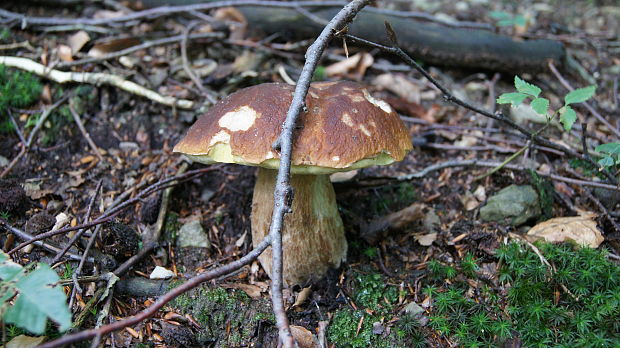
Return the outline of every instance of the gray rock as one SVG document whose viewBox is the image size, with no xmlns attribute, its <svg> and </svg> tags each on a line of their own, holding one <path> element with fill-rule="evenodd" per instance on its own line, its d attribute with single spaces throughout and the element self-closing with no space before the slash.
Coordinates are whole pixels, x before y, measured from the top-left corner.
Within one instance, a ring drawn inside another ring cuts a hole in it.
<svg viewBox="0 0 620 348">
<path fill-rule="evenodd" d="M 195 247 L 210 248 L 211 244 L 207 234 L 206 233 L 199 220 L 193 220 L 188 222 L 181 227 L 178 233 L 177 242 L 178 247 Z"/>
<path fill-rule="evenodd" d="M 403 309 L 405 313 L 414 317 L 425 312 L 424 308 L 423 308 L 415 302 L 410 302 L 410 303 L 406 305 Z"/>
<path fill-rule="evenodd" d="M 383 334 L 385 331 L 385 327 L 380 323 L 382 322 L 374 322 L 373 325 L 373 334 L 378 335 Z"/>
<path fill-rule="evenodd" d="M 533 187 L 528 185 L 510 185 L 500 191 L 489 199 L 486 205 L 480 209 L 480 216 L 483 221 L 492 221 L 501 222 L 508 220 L 511 225 L 517 226 L 522 224 L 531 218 L 538 216 L 541 213 L 537 193 Z"/>
</svg>

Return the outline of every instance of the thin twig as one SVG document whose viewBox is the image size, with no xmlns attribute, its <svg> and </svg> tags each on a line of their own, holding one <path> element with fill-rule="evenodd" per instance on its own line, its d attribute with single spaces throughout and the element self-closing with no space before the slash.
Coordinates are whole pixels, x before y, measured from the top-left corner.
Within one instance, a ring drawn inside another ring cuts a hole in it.
<svg viewBox="0 0 620 348">
<path fill-rule="evenodd" d="M 153 101 L 169 106 L 175 106 L 184 109 L 192 109 L 195 103 L 191 100 L 179 99 L 169 96 L 163 96 L 156 92 L 143 87 L 131 81 L 126 80 L 120 76 L 104 73 L 76 72 L 65 72 L 47 67 L 30 59 L 26 58 L 7 56 L 0 56 L 0 64 L 30 72 L 39 76 L 47 78 L 60 84 L 68 83 L 72 82 L 77 83 L 85 83 L 97 85 L 106 84 L 117 87 L 127 92 L 142 96 Z"/>
<path fill-rule="evenodd" d="M 44 110 L 37 121 L 34 127 L 30 133 L 28 139 L 24 142 L 22 142 L 22 148 L 18 154 L 10 163 L 0 174 L 0 179 L 4 177 L 9 173 L 19 160 L 31 147 L 36 135 L 37 135 L 43 124 L 52 112 L 62 104 L 70 97 L 70 93 L 67 93 L 56 102 L 49 107 Z M 1 59 L 3 57 L 0 57 L 0 64 L 2 64 Z M 19 138 L 23 139 L 23 136 Z"/>
<path fill-rule="evenodd" d="M 97 57 L 86 58 L 70 62 L 64 62 L 57 65 L 56 68 L 61 69 L 91 63 L 101 62 L 130 54 L 134 52 L 157 46 L 161 46 L 175 44 L 181 42 L 185 36 L 181 34 L 175 36 L 148 41 L 143 43 Z M 187 36 L 188 40 L 202 39 L 207 38 L 213 38 L 224 39 L 224 33 L 198 33 Z"/>
<path fill-rule="evenodd" d="M 592 201 L 597 207 L 601 212 L 605 218 L 609 221 L 614 228 L 616 232 L 616 233 L 620 233 L 620 226 L 616 221 L 610 214 L 609 210 L 589 191 L 589 190 L 585 189 L 583 191 L 590 201 Z"/>
<path fill-rule="evenodd" d="M 101 327 L 96 329 L 85 330 L 74 334 L 62 336 L 61 338 L 40 345 L 39 348 L 51 348 L 58 347 L 102 335 L 134 325 L 152 316 L 167 303 L 180 295 L 209 280 L 231 273 L 240 268 L 253 262 L 271 243 L 271 239 L 268 235 L 259 245 L 246 255 L 239 259 L 228 264 L 206 272 L 194 277 L 162 296 L 150 306 L 135 315 Z"/>
<path fill-rule="evenodd" d="M 128 207 L 140 201 L 152 193 L 166 188 L 172 186 L 172 183 L 177 183 L 186 181 L 194 178 L 207 172 L 220 169 L 221 166 L 216 165 L 205 168 L 189 171 L 181 175 L 167 178 L 162 180 L 147 187 L 141 191 L 134 197 L 118 205 L 112 207 L 104 212 L 101 216 L 94 220 L 83 224 L 71 227 L 68 227 L 40 234 L 17 246 L 9 251 L 8 254 L 11 254 L 24 247 L 34 242 L 51 237 L 55 235 L 61 234 L 81 229 L 88 228 L 110 221 L 115 216 Z"/>
<path fill-rule="evenodd" d="M 426 177 L 429 173 L 446 168 L 457 167 L 496 167 L 501 164 L 500 162 L 476 160 L 453 160 L 431 165 L 417 172 L 396 177 L 395 179 L 401 181 L 405 181 L 422 178 Z M 549 178 L 552 180 L 564 182 L 577 185 L 602 188 L 614 191 L 620 191 L 620 187 L 598 182 L 575 179 L 540 171 L 536 171 L 538 175 Z M 530 169 L 525 167 L 511 164 L 503 165 L 503 168 L 513 170 L 524 171 Z"/>
<path fill-rule="evenodd" d="M 514 122 L 503 114 L 498 112 L 494 113 L 485 110 L 470 104 L 454 96 L 447 88 L 442 85 L 435 79 L 413 59 L 396 44 L 396 35 L 386 22 L 386 27 L 392 46 L 387 46 L 383 45 L 351 35 L 345 34 L 348 39 L 361 43 L 370 47 L 376 48 L 388 53 L 394 54 L 400 58 L 407 64 L 422 74 L 430 82 L 442 92 L 444 99 L 455 104 L 482 115 L 501 122 L 516 130 L 528 139 L 531 139 L 534 143 L 558 150 L 569 156 L 586 161 L 595 167 L 600 169 L 601 173 L 605 176 L 610 183 L 618 184 L 618 179 L 611 173 L 595 161 L 587 157 L 568 147 L 553 142 L 531 132 L 522 126 Z"/>
<path fill-rule="evenodd" d="M 98 158 L 101 163 L 104 163 L 105 161 L 98 148 L 85 128 L 82 121 L 80 116 L 75 110 L 71 102 L 69 104 L 69 109 L 72 116 L 80 131 L 95 154 Z"/>
<path fill-rule="evenodd" d="M 13 226 L 7 221 L 0 217 L 0 225 L 4 225 L 8 231 L 16 236 L 20 239 L 25 240 L 30 240 L 34 238 L 34 236 Z M 36 241 L 32 244 L 39 246 L 52 252 L 58 252 L 62 249 L 51 244 L 40 241 Z M 82 256 L 71 253 L 67 253 L 68 257 L 73 260 L 81 260 Z M 94 258 L 87 258 L 86 261 L 90 263 L 94 262 Z"/>
<path fill-rule="evenodd" d="M 287 112 L 286 119 L 282 127 L 282 132 L 279 137 L 280 161 L 274 196 L 274 205 L 269 234 L 272 240 L 272 275 L 271 294 L 273 310 L 275 315 L 281 343 L 286 348 L 292 348 L 296 342 L 290 332 L 288 321 L 285 311 L 282 295 L 282 238 L 281 233 L 284 215 L 290 210 L 289 202 L 291 202 L 293 193 L 290 184 L 290 172 L 294 130 L 298 116 L 303 109 L 313 73 L 326 46 L 336 33 L 349 23 L 362 8 L 368 4 L 371 0 L 354 0 L 345 6 L 324 28 L 313 44 L 309 47 L 306 53 L 306 59 L 296 86 L 292 102 Z"/>
<path fill-rule="evenodd" d="M 72 308 L 73 302 L 74 297 L 79 290 L 80 294 L 82 291 L 76 278 L 81 274 L 82 269 L 84 265 L 84 261 L 90 250 L 94 244 L 96 240 L 99 231 L 102 225 L 98 225 L 95 229 L 89 240 L 87 245 L 83 253 L 84 258 L 81 260 L 75 272 L 73 272 L 72 277 L 74 284 L 71 295 L 69 304 L 69 308 Z"/>
<path fill-rule="evenodd" d="M 21 14 L 0 9 L 0 18 L 5 18 L 7 20 L 20 22 L 23 29 L 28 25 L 103 25 L 126 24 L 139 19 L 147 18 L 151 19 L 183 12 L 204 11 L 222 7 L 239 6 L 257 6 L 281 8 L 290 8 L 295 9 L 301 7 L 342 7 L 348 4 L 344 1 L 294 1 L 288 2 L 257 0 L 236 0 L 234 1 L 216 1 L 208 3 L 203 3 L 187 5 L 171 6 L 163 6 L 135 12 L 122 16 L 111 18 L 76 18 L 76 19 L 52 17 L 29 17 Z M 494 28 L 488 24 L 473 22 L 457 22 L 447 21 L 422 12 L 408 12 L 398 11 L 369 7 L 366 11 L 379 14 L 388 15 L 396 17 L 413 18 L 432 22 L 451 27 L 473 28 L 489 30 Z"/>
<path fill-rule="evenodd" d="M 74 235 L 63 249 L 62 251 L 58 253 L 52 262 L 53 265 L 60 260 L 69 249 L 82 235 L 87 229 L 81 229 Z M 84 220 L 86 223 L 90 219 L 91 213 L 97 198 L 103 182 L 104 181 L 100 180 L 97 185 L 94 193 L 90 200 Z"/>
</svg>

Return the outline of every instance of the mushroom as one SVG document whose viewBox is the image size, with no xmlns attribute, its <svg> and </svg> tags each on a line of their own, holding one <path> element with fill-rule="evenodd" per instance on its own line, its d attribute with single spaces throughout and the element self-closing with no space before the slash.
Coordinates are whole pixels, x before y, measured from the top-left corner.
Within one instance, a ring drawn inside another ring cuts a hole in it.
<svg viewBox="0 0 620 348">
<path fill-rule="evenodd" d="M 337 82 L 319 82 L 311 84 L 306 99 L 306 110 L 300 115 L 293 148 L 290 182 L 294 191 L 291 213 L 285 215 L 282 233 L 284 281 L 290 286 L 318 279 L 331 267 L 337 268 L 346 257 L 347 247 L 343 224 L 337 208 L 335 193 L 328 174 L 377 165 L 385 165 L 402 160 L 412 145 L 407 129 L 398 116 L 386 102 L 373 98 L 363 86 L 355 82 L 341 81 Z M 253 242 L 256 247 L 268 234 L 274 202 L 273 195 L 279 162 L 279 154 L 271 147 L 278 137 L 293 95 L 294 86 L 278 83 L 266 83 L 237 91 L 215 105 L 190 128 L 187 134 L 174 148 L 174 152 L 182 153 L 195 161 L 207 164 L 217 162 L 234 163 L 259 167 L 253 194 L 251 223 Z M 271 250 L 267 249 L 259 258 L 264 269 L 271 277 Z"/>
</svg>

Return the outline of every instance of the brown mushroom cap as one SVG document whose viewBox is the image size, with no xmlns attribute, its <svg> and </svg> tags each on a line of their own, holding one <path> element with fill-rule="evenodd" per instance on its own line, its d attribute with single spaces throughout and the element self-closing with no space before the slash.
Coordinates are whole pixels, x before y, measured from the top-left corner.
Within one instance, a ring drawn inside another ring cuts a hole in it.
<svg viewBox="0 0 620 348">
<path fill-rule="evenodd" d="M 299 128 L 293 148 L 292 172 L 298 174 L 324 174 L 355 169 L 378 164 L 383 165 L 402 160 L 408 151 L 413 147 L 406 128 L 398 116 L 386 102 L 373 98 L 363 86 L 354 82 L 342 81 L 338 82 L 321 82 L 311 84 L 306 100 L 307 112 L 302 112 L 298 122 Z M 240 90 L 216 104 L 190 128 L 186 136 L 175 147 L 173 151 L 185 154 L 193 160 L 204 163 L 223 162 L 258 166 L 274 169 L 279 167 L 279 154 L 271 148 L 278 137 L 294 92 L 294 86 L 280 83 L 267 83 Z"/>
</svg>

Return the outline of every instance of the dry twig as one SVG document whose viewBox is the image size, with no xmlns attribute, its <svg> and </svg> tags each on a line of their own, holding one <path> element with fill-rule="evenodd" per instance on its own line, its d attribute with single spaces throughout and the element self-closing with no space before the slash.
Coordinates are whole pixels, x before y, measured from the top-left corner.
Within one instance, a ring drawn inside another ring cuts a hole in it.
<svg viewBox="0 0 620 348">
<path fill-rule="evenodd" d="M 156 92 L 143 87 L 131 81 L 126 80 L 120 76 L 104 73 L 74 72 L 65 72 L 49 68 L 28 58 L 5 56 L 0 56 L 0 64 L 16 68 L 30 72 L 39 76 L 44 77 L 61 84 L 73 82 L 76 83 L 85 83 L 97 85 L 106 84 L 117 87 L 127 92 L 135 94 L 165 105 L 178 107 L 184 109 L 192 109 L 195 103 L 191 100 L 179 99 L 169 96 L 163 96 Z"/>
</svg>

